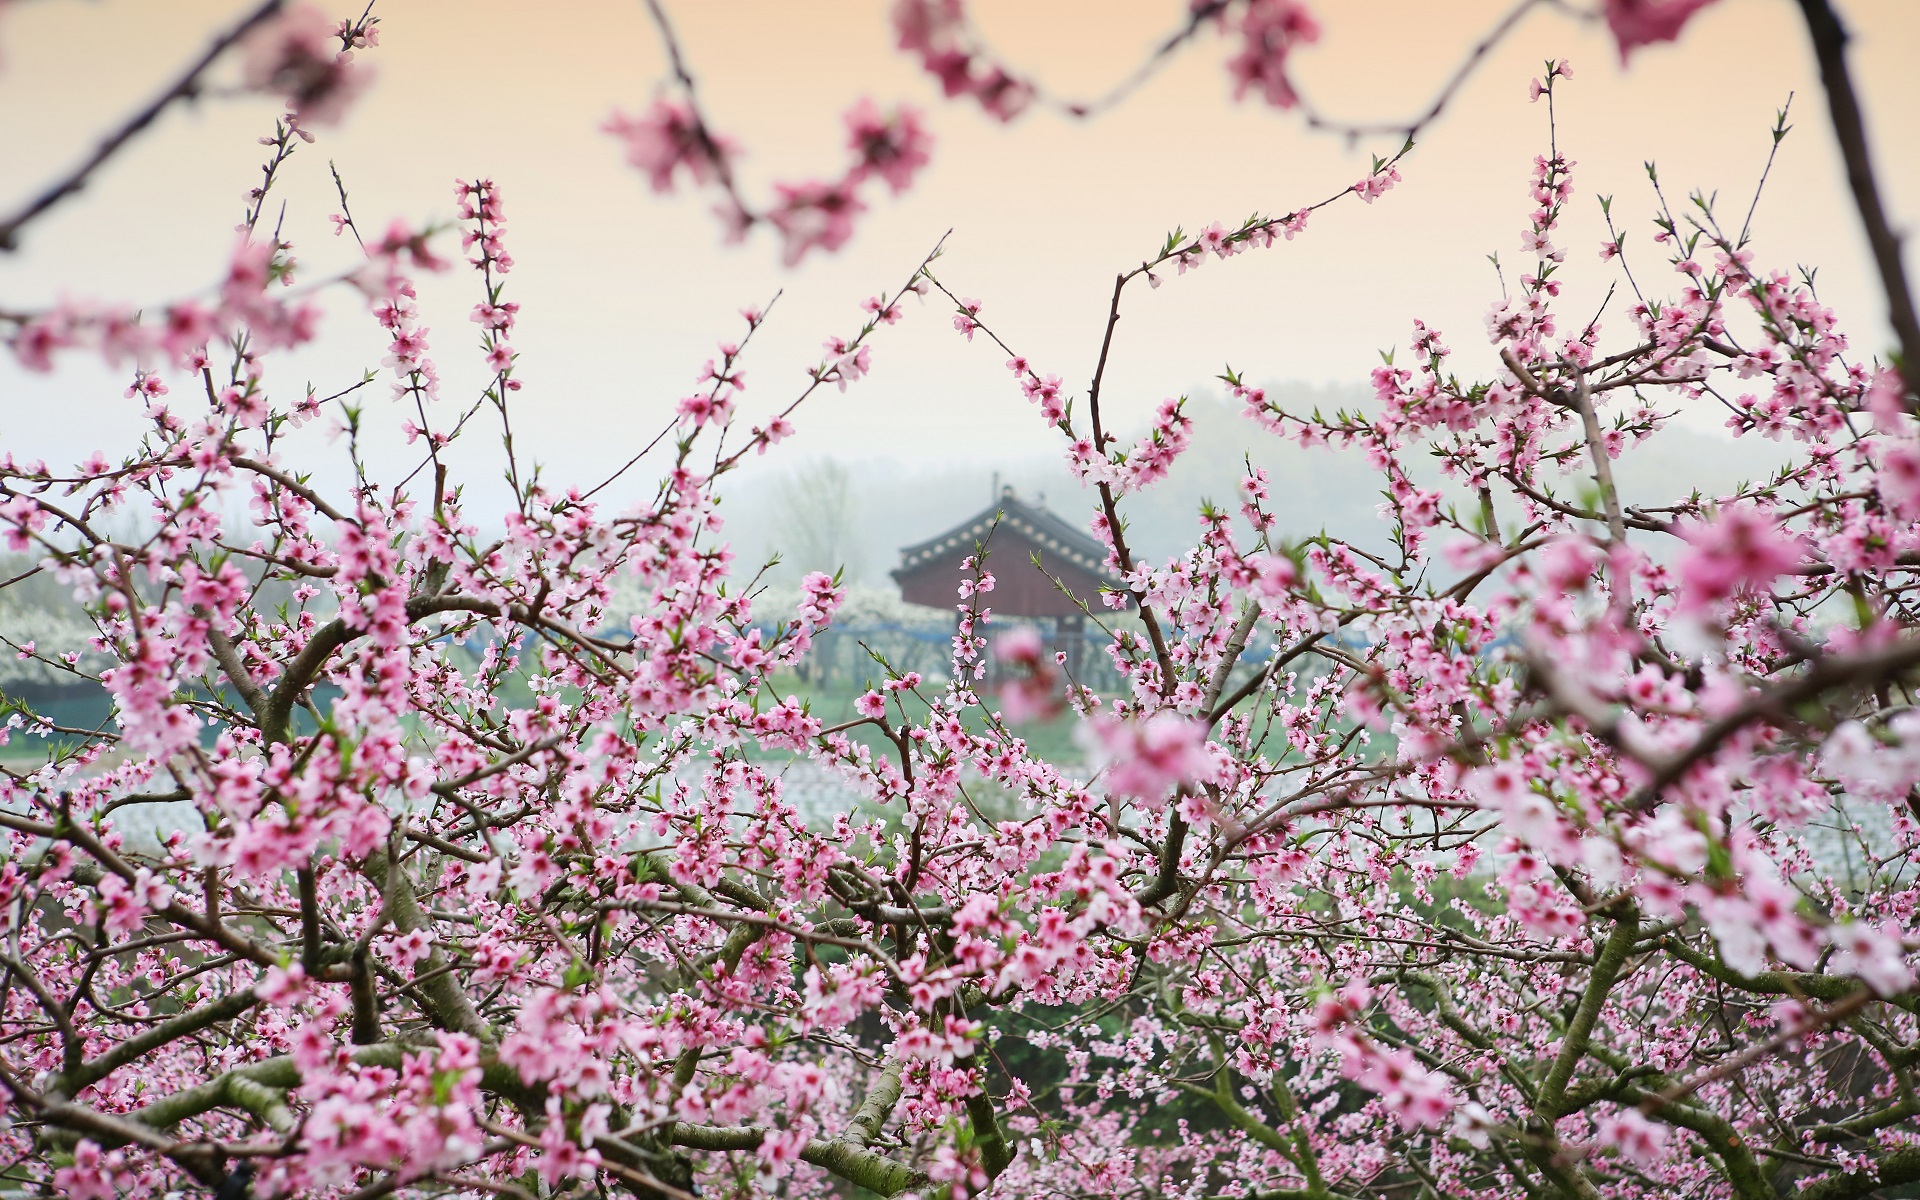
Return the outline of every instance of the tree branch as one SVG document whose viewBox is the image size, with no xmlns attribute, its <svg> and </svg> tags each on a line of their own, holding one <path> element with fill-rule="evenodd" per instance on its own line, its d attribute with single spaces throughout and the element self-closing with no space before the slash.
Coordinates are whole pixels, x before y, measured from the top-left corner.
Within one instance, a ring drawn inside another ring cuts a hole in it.
<svg viewBox="0 0 1920 1200">
<path fill-rule="evenodd" d="M 1848 180 L 1888 302 L 1889 319 L 1900 345 L 1902 372 L 1912 371 L 1920 362 L 1920 327 L 1901 252 L 1902 237 L 1892 229 L 1879 193 L 1863 118 L 1844 55 L 1850 37 L 1828 0 L 1799 0 L 1809 31 L 1827 95 L 1834 132 L 1846 166 Z"/>
<path fill-rule="evenodd" d="M 83 189 L 91 175 L 151 124 L 173 103 L 197 96 L 201 77 L 225 51 L 282 8 L 283 0 L 267 0 L 214 41 L 204 54 L 171 86 L 104 139 L 89 158 L 10 217 L 0 222 L 0 252 L 17 250 L 20 230 L 63 200 Z"/>
</svg>

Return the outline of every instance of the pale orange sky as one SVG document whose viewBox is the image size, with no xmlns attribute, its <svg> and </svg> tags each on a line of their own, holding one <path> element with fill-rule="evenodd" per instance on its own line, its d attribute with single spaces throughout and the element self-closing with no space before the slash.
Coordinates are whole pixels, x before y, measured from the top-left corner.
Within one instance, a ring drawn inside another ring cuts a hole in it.
<svg viewBox="0 0 1920 1200">
<path fill-rule="evenodd" d="M 783 403 L 826 335 L 851 331 L 860 299 L 897 283 L 944 230 L 954 230 L 938 272 L 1035 363 L 1084 389 L 1114 272 L 1155 249 L 1167 229 L 1290 209 L 1359 179 L 1371 148 L 1306 131 L 1295 115 L 1230 99 L 1223 40 L 1207 35 L 1122 108 L 1088 124 L 1037 112 L 1008 129 L 938 97 L 934 83 L 893 49 L 883 1 L 668 0 L 713 122 L 746 146 L 745 186 L 763 197 L 771 180 L 829 175 L 844 163 L 839 114 L 862 94 L 928 109 L 938 142 L 934 164 L 902 200 L 880 195 L 848 248 L 785 271 L 768 236 L 723 248 L 705 194 L 654 195 L 597 127 L 612 107 L 642 108 L 662 76 L 662 53 L 639 1 L 381 0 L 380 80 L 344 124 L 295 157 L 286 174 L 287 230 L 314 274 L 351 260 L 329 233 L 332 158 L 364 224 L 450 215 L 452 178 L 491 175 L 507 196 L 527 441 L 560 479 L 583 479 L 617 461 L 656 429 L 744 306 L 786 292 L 747 372 L 756 404 Z M 1643 50 L 1625 73 L 1603 28 L 1541 10 L 1489 59 L 1404 167 L 1405 184 L 1372 207 L 1349 201 L 1317 216 L 1305 237 L 1133 294 L 1115 357 L 1111 398 L 1121 423 L 1235 365 L 1257 379 L 1358 382 L 1419 316 L 1444 330 L 1463 373 L 1493 370 L 1480 318 L 1498 291 L 1485 255 L 1518 262 L 1529 162 L 1545 145 L 1545 109 L 1527 103 L 1526 84 L 1550 55 L 1575 64 L 1560 107 L 1561 148 L 1579 163 L 1567 245 L 1573 294 L 1596 301 L 1613 276 L 1599 265 L 1596 192 L 1613 193 L 1640 252 L 1650 249 L 1644 159 L 1657 160 L 1672 198 L 1703 188 L 1743 211 L 1766 153 L 1773 110 L 1794 91 L 1795 121 L 1756 221 L 1761 265 L 1817 264 L 1821 290 L 1867 352 L 1886 345 L 1884 315 L 1824 116 L 1824 101 L 1792 0 L 1725 0 L 1698 16 L 1679 46 Z M 218 274 L 275 109 L 266 99 L 228 98 L 177 111 L 0 262 L 0 304 L 21 308 L 69 294 L 153 302 L 201 289 Z M 170 74 L 243 5 L 230 0 L 35 0 L 0 16 L 0 204 L 34 191 Z M 1052 448 L 993 351 L 959 339 L 931 304 L 877 341 L 872 378 L 801 412 L 799 454 L 986 459 Z M 1326 110 L 1359 118 L 1401 117 L 1417 109 L 1507 6 L 1506 0 L 1320 0 L 1323 41 L 1296 59 L 1300 82 Z M 974 0 L 979 25 L 1009 61 L 1067 92 L 1096 90 L 1130 69 L 1186 8 L 1180 0 Z M 1920 3 L 1842 0 L 1890 207 L 1903 225 L 1920 212 L 1920 160 L 1906 150 L 1920 103 L 1910 52 L 1920 41 Z M 33 379 L 0 366 L 0 445 L 75 459 L 131 428 L 119 380 L 86 367 Z M 336 386 L 380 358 L 378 332 L 340 296 L 321 344 L 275 367 L 270 384 Z M 467 317 L 476 285 L 461 271 L 422 290 L 449 396 L 467 396 L 480 378 Z M 1642 280 L 1664 268 L 1642 253 Z"/>
</svg>

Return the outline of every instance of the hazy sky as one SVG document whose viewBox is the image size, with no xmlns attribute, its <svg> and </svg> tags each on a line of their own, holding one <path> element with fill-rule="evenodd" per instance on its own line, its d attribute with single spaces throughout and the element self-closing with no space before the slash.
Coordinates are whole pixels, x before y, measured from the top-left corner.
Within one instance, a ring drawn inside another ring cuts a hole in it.
<svg viewBox="0 0 1920 1200">
<path fill-rule="evenodd" d="M 1009 128 L 938 98 L 935 84 L 893 49 L 883 0 L 668 0 L 714 124 L 744 144 L 746 188 L 765 197 L 770 180 L 827 176 L 843 168 L 841 112 L 862 95 L 926 108 L 938 139 L 935 162 L 905 199 L 876 198 L 850 247 L 787 271 L 768 236 L 723 248 L 705 194 L 654 195 L 598 126 L 613 107 L 643 108 L 662 79 L 662 53 L 639 0 L 380 0 L 379 81 L 344 124 L 295 156 L 285 179 L 286 227 L 311 277 L 352 260 L 330 234 L 333 160 L 365 225 L 451 215 L 453 177 L 492 176 L 506 195 L 520 329 L 522 438 L 563 480 L 592 477 L 651 436 L 720 340 L 737 336 L 736 309 L 786 291 L 748 366 L 749 398 L 770 407 L 791 396 L 824 336 L 852 331 L 860 299 L 897 283 L 946 229 L 954 230 L 938 272 L 1039 366 L 1084 389 L 1114 273 L 1154 250 L 1168 229 L 1291 209 L 1359 179 L 1375 146 L 1351 147 L 1259 102 L 1232 103 L 1221 38 L 1207 35 L 1118 111 L 1082 124 L 1039 111 Z M 1594 305 L 1613 275 L 1599 264 L 1596 193 L 1614 193 L 1645 277 L 1664 270 L 1650 254 L 1645 159 L 1657 160 L 1670 197 L 1714 189 L 1742 213 L 1765 158 L 1774 109 L 1794 92 L 1795 121 L 1756 219 L 1761 265 L 1818 264 L 1820 288 L 1867 351 L 1886 345 L 1884 318 L 1791 0 L 1725 0 L 1697 17 L 1680 46 L 1645 49 L 1624 72 L 1604 28 L 1540 10 L 1485 64 L 1404 166 L 1405 184 L 1372 207 L 1350 201 L 1317 215 L 1305 237 L 1132 294 L 1112 370 L 1118 424 L 1234 365 L 1257 378 L 1357 382 L 1420 316 L 1444 330 L 1464 373 L 1494 369 L 1480 319 L 1498 289 L 1485 255 L 1517 263 L 1531 157 L 1545 148 L 1545 106 L 1528 104 L 1527 83 L 1547 56 L 1569 57 L 1576 71 L 1560 103 L 1560 147 L 1579 163 L 1567 245 L 1575 294 Z M 218 276 L 275 111 L 270 100 L 228 96 L 176 111 L 0 262 L 0 306 L 29 307 L 66 294 L 152 303 L 203 289 Z M 0 15 L 0 204 L 32 193 L 163 81 L 243 6 L 230 0 L 33 0 Z M 1052 446 L 992 349 L 962 341 L 931 303 L 877 341 L 872 378 L 801 412 L 798 453 L 988 462 Z M 1323 41 L 1296 58 L 1299 80 L 1324 109 L 1358 118 L 1401 118 L 1420 107 L 1506 7 L 1506 0 L 1319 0 Z M 978 23 L 1007 60 L 1065 92 L 1099 91 L 1179 21 L 1183 0 L 974 0 Z M 1891 208 L 1903 224 L 1920 212 L 1920 159 L 1905 151 L 1920 110 L 1920 5 L 1910 0 L 1842 0 Z M 29 378 L 0 365 L 0 445 L 68 460 L 120 444 L 130 425 L 122 379 L 85 367 Z M 345 294 L 335 298 L 323 343 L 272 368 L 277 388 L 338 385 L 379 360 L 380 335 Z M 481 377 L 467 315 L 478 289 L 464 270 L 433 281 L 422 296 L 449 396 L 469 396 Z"/>
</svg>

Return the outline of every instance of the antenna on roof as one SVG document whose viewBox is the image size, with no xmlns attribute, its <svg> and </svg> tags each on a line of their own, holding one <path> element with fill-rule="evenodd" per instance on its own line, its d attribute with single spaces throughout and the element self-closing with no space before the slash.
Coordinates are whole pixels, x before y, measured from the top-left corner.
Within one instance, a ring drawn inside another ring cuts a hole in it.
<svg viewBox="0 0 1920 1200">
<path fill-rule="evenodd" d="M 1000 481 L 1000 474 L 996 469 L 992 476 L 992 493 L 991 500 L 997 503 L 1002 495 L 1002 491 Z"/>
</svg>

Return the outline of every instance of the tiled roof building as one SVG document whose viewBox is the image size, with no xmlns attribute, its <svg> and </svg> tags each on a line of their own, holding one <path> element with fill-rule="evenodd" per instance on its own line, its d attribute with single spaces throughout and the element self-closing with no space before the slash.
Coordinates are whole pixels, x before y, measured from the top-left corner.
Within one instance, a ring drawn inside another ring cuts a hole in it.
<svg viewBox="0 0 1920 1200">
<path fill-rule="evenodd" d="M 1084 640 L 1083 604 L 1097 612 L 1103 610 L 1102 588 L 1122 588 L 1118 575 L 1105 566 L 1106 548 L 1096 539 L 1038 503 L 1024 502 L 1005 486 L 996 503 L 949 530 L 902 550 L 901 565 L 891 573 L 907 602 L 951 611 L 959 604 L 958 587 L 971 574 L 960 566 L 983 543 L 987 550 L 986 568 L 995 578 L 995 587 L 983 603 L 999 617 L 1051 618 L 1054 645 L 1069 655 L 1069 669 L 1077 668 Z M 1065 585 L 1072 595 L 1063 594 L 1055 580 Z"/>
</svg>

